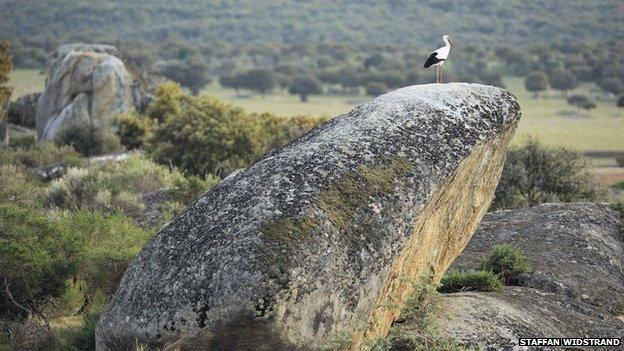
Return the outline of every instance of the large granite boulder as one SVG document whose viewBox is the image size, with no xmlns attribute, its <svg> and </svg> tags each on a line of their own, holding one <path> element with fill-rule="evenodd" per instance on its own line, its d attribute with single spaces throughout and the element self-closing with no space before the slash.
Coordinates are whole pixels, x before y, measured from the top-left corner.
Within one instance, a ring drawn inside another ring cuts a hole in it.
<svg viewBox="0 0 624 351">
<path fill-rule="evenodd" d="M 8 109 L 8 122 L 17 125 L 33 129 L 36 127 L 36 111 L 37 101 L 41 93 L 33 93 L 24 95 L 11 102 Z"/>
<path fill-rule="evenodd" d="M 36 123 L 38 135 L 40 141 L 55 139 L 64 127 L 74 123 L 88 123 L 104 127 L 109 125 L 108 117 L 117 112 L 125 112 L 133 110 L 141 102 L 136 92 L 138 84 L 134 77 L 129 73 L 123 61 L 114 55 L 117 51 L 114 47 L 106 45 L 74 44 L 60 46 L 51 57 L 47 65 L 45 89 L 38 100 L 36 111 Z"/>
<path fill-rule="evenodd" d="M 407 87 L 381 96 L 321 126 L 282 148 L 268 153 L 244 170 L 228 178 L 196 200 L 186 211 L 161 230 L 144 248 L 129 267 L 113 300 L 98 323 L 96 334 L 97 350 L 129 350 L 138 345 L 147 349 L 174 347 L 219 350 L 303 350 L 340 336 L 348 335 L 356 348 L 362 341 L 386 334 L 421 274 L 431 274 L 438 280 L 467 243 L 487 209 L 500 176 L 508 142 L 512 137 L 519 119 L 519 107 L 514 97 L 502 89 L 482 85 L 453 83 Z"/>
<path fill-rule="evenodd" d="M 511 244 L 521 248 L 531 263 L 532 272 L 523 276 L 518 287 L 507 287 L 501 292 L 492 293 L 480 292 L 465 292 L 442 295 L 438 303 L 440 313 L 431 320 L 438 333 L 466 347 L 484 346 L 488 350 L 517 349 L 519 337 L 621 337 L 624 333 L 624 235 L 622 227 L 623 218 L 606 204 L 586 203 L 546 204 L 513 211 L 503 211 L 487 214 L 460 257 L 452 264 L 451 269 L 476 269 L 496 244 Z M 397 334 L 408 339 L 421 333 L 415 320 L 409 320 L 397 327 Z M 559 349 L 544 347 L 539 350 Z"/>
</svg>

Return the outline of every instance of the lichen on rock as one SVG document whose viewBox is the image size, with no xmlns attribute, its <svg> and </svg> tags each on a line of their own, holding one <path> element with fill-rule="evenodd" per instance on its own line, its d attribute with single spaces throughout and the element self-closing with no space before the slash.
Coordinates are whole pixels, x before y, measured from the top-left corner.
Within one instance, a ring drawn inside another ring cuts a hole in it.
<svg viewBox="0 0 624 351">
<path fill-rule="evenodd" d="M 129 350 L 137 343 L 154 349 L 172 345 L 203 345 L 214 350 L 309 349 L 341 335 L 349 335 L 354 349 L 367 340 L 386 334 L 413 284 L 403 284 L 431 270 L 437 280 L 466 244 L 488 206 L 500 176 L 506 148 L 520 117 L 518 104 L 512 95 L 502 89 L 480 85 L 456 83 L 407 87 L 381 96 L 320 126 L 290 144 L 266 154 L 244 170 L 228 178 L 202 196 L 185 211 L 157 234 L 130 265 L 112 302 L 97 326 L 97 350 Z"/>
</svg>

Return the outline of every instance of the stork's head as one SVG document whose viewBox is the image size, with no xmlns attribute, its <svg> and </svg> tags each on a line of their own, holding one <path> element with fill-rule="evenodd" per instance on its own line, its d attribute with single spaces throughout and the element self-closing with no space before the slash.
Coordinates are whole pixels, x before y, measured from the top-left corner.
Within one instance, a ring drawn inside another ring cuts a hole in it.
<svg viewBox="0 0 624 351">
<path fill-rule="evenodd" d="M 454 45 L 452 41 L 451 40 L 450 36 L 445 34 L 444 36 L 443 34 L 443 38 L 442 38 L 445 43 L 446 44 L 450 44 L 453 48 L 454 46 Z"/>
</svg>

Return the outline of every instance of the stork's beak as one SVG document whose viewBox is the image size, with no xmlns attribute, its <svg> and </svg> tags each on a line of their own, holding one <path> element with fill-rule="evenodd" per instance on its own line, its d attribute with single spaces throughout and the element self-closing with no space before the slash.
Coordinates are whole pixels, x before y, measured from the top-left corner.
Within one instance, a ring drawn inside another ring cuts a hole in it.
<svg viewBox="0 0 624 351">
<path fill-rule="evenodd" d="M 450 47 L 454 47 L 454 45 L 450 38 L 449 39 L 449 44 L 452 46 Z"/>
</svg>

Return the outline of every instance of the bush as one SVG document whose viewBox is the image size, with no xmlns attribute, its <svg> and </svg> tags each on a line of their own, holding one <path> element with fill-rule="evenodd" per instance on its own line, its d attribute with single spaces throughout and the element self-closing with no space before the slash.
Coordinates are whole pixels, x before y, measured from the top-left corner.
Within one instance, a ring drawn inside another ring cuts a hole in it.
<svg viewBox="0 0 624 351">
<path fill-rule="evenodd" d="M 311 76 L 303 76 L 305 77 L 300 77 L 293 80 L 289 87 L 289 94 L 299 95 L 301 102 L 307 102 L 309 95 L 319 94 L 323 93 L 322 82 L 315 77 Z"/>
<path fill-rule="evenodd" d="M 492 210 L 503 209 L 513 209 L 537 205 L 541 203 L 550 202 L 595 201 L 604 197 L 605 192 L 596 182 L 588 161 L 578 152 L 563 148 L 553 148 L 545 147 L 535 140 L 531 140 L 522 146 L 511 148 L 507 155 L 500 182 L 495 193 L 495 198 L 491 206 Z"/>
<path fill-rule="evenodd" d="M 70 336 L 69 345 L 69 351 L 91 351 L 95 350 L 95 330 L 98 322 L 105 308 L 99 308 L 86 314 L 83 318 L 83 323 L 81 328 Z"/>
<path fill-rule="evenodd" d="M 107 126 L 101 126 L 91 123 L 86 123 L 77 121 L 66 126 L 60 131 L 56 139 L 57 145 L 70 145 L 81 154 L 85 156 L 90 156 L 116 152 L 121 151 L 123 148 L 118 137 L 109 130 Z"/>
<path fill-rule="evenodd" d="M 133 150 L 142 147 L 152 128 L 152 125 L 149 119 L 140 116 L 134 113 L 129 113 L 118 116 L 114 118 L 114 123 L 117 128 L 116 134 L 119 138 L 122 145 L 128 150 Z"/>
<path fill-rule="evenodd" d="M 616 103 L 617 107 L 624 108 L 624 96 L 620 96 Z"/>
<path fill-rule="evenodd" d="M 76 254 L 78 265 L 76 271 L 76 281 L 81 287 L 85 300 L 85 304 L 89 304 L 94 298 L 97 293 L 101 293 L 108 297 L 112 297 L 117 288 L 125 270 L 129 264 L 154 232 L 137 227 L 133 221 L 120 214 L 105 216 L 99 213 L 87 211 L 56 213 L 58 223 L 75 238 L 79 238 L 81 250 Z"/>
<path fill-rule="evenodd" d="M 537 72 L 533 72 L 526 77 L 524 83 L 525 87 L 528 91 L 533 92 L 536 94 L 541 91 L 547 90 L 549 84 L 548 77 L 544 72 L 539 71 Z"/>
<path fill-rule="evenodd" d="M 486 292 L 499 291 L 503 288 L 500 279 L 493 273 L 489 271 L 481 270 L 479 271 L 457 271 L 446 274 L 441 280 L 438 291 L 444 293 L 449 293 L 465 291 L 481 291 Z"/>
<path fill-rule="evenodd" d="M 26 318 L 33 313 L 42 314 L 41 309 L 51 298 L 60 297 L 67 289 L 66 280 L 73 275 L 76 269 L 74 259 L 78 250 L 78 241 L 75 234 L 67 232 L 34 210 L 21 208 L 11 205 L 0 205 L 0 276 L 2 280 L 0 284 L 0 316 L 10 319 L 17 319 Z"/>
<path fill-rule="evenodd" d="M 587 97 L 588 96 L 582 95 L 573 95 L 569 97 L 568 96 L 567 101 L 568 103 L 577 107 L 589 110 L 590 109 L 596 108 L 596 104 Z"/>
<path fill-rule="evenodd" d="M 130 216 L 136 216 L 142 209 L 141 197 L 147 193 L 162 188 L 169 188 L 173 186 L 184 178 L 182 174 L 167 167 L 156 164 L 144 156 L 134 153 L 124 161 L 118 162 L 112 162 L 99 167 L 70 169 L 66 175 L 60 179 L 53 181 L 46 194 L 45 203 L 48 207 L 71 210 L 91 210 L 106 214 L 110 214 L 120 211 Z"/>
<path fill-rule="evenodd" d="M 44 189 L 40 184 L 30 179 L 25 170 L 21 167 L 13 165 L 0 165 L 0 203 L 13 204 L 23 207 L 40 207 L 42 201 Z"/>
<path fill-rule="evenodd" d="M 302 134 L 325 119 L 305 117 L 297 117 L 290 119 L 279 117 L 269 114 L 247 114 L 241 109 L 220 102 L 208 96 L 193 97 L 186 94 L 180 94 L 171 100 L 171 95 L 166 95 L 167 103 L 158 100 L 154 103 L 167 112 L 167 116 L 155 130 L 147 145 L 147 149 L 158 163 L 172 164 L 195 175 L 215 174 L 219 176 L 225 175 L 239 168 L 245 167 L 270 148 L 282 145 L 293 138 Z M 167 105 L 173 108 L 162 108 Z"/>
<path fill-rule="evenodd" d="M 170 193 L 175 200 L 185 205 L 189 204 L 197 198 L 200 194 L 213 187 L 221 180 L 218 176 L 209 175 L 204 178 L 192 175 L 188 177 L 176 180 L 175 185 L 170 191 Z"/>
<path fill-rule="evenodd" d="M 22 147 L 14 149 L 9 148 L 0 153 L 0 164 L 10 164 L 22 166 L 29 168 L 33 168 L 50 165 L 78 166 L 84 164 L 84 159 L 70 146 L 57 146 L 53 143 L 48 141 L 43 143 L 33 145 L 29 147 Z"/>
<path fill-rule="evenodd" d="M 557 69 L 550 73 L 549 77 L 549 81 L 552 88 L 557 90 L 566 91 L 570 90 L 576 87 L 578 83 L 576 77 L 571 73 L 567 71 L 561 69 Z"/>
<path fill-rule="evenodd" d="M 371 82 L 366 85 L 366 93 L 367 95 L 376 97 L 385 93 L 389 90 L 388 86 L 386 84 L 378 82 Z"/>
<path fill-rule="evenodd" d="M 512 245 L 505 244 L 505 245 L 495 245 L 491 254 L 482 264 L 481 269 L 486 270 L 498 275 L 505 285 L 516 284 L 519 276 L 530 271 L 530 264 L 521 249 Z"/>
<path fill-rule="evenodd" d="M 9 147 L 14 148 L 28 148 L 34 146 L 36 143 L 36 139 L 35 135 L 27 133 L 16 133 L 11 135 L 9 139 Z"/>
</svg>

